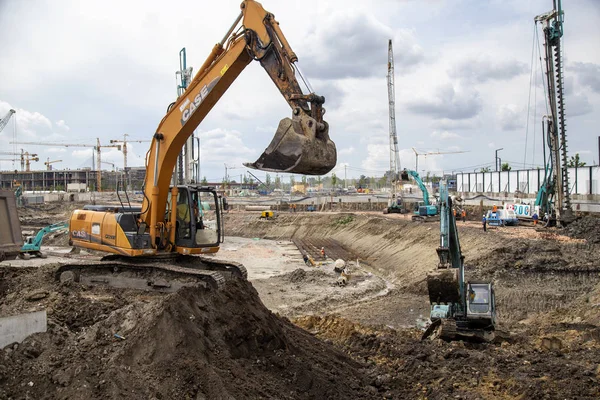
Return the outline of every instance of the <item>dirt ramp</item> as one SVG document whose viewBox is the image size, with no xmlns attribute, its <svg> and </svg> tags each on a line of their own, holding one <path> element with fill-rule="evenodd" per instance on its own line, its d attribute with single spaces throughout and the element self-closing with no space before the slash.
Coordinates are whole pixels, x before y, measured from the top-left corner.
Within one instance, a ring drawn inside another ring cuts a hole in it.
<svg viewBox="0 0 600 400">
<path fill-rule="evenodd" d="M 360 399 L 369 397 L 366 378 L 361 365 L 333 347 L 271 312 L 264 306 L 250 283 L 241 281 L 228 282 L 222 290 L 187 288 L 172 294 L 154 294 L 74 285 L 67 287 L 39 279 L 52 274 L 32 270 L 28 278 L 13 270 L 6 273 L 18 275 L 5 290 L 4 307 L 14 312 L 42 307 L 49 312 L 49 332 L 31 336 L 23 343 L 0 350 L 0 398 L 136 399 L 140 398 L 241 399 L 272 398 L 284 399 L 329 398 Z M 17 293 L 28 293 L 34 290 L 45 292 L 45 298 L 35 301 L 17 300 Z"/>
</svg>

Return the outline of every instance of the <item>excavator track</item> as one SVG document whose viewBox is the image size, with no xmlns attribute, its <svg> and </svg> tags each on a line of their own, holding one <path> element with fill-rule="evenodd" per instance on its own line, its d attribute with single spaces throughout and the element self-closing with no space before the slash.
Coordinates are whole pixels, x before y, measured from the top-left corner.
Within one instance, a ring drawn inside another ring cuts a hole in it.
<svg viewBox="0 0 600 400">
<path fill-rule="evenodd" d="M 422 335 L 421 340 L 430 340 L 441 339 L 445 341 L 453 341 L 460 340 L 478 343 L 488 343 L 494 341 L 495 333 L 493 330 L 489 330 L 460 327 L 456 320 L 450 319 L 438 319 L 432 322 L 432 323 Z"/>
<path fill-rule="evenodd" d="M 101 261 L 82 264 L 70 264 L 61 266 L 55 273 L 56 279 L 63 283 L 76 282 L 89 285 L 99 285 L 148 291 L 169 292 L 174 292 L 183 287 L 203 287 L 217 289 L 221 288 L 228 279 L 247 279 L 247 272 L 244 266 L 239 263 L 208 259 L 204 257 L 186 256 L 179 255 L 166 257 L 133 259 L 110 255 L 105 257 Z"/>
</svg>

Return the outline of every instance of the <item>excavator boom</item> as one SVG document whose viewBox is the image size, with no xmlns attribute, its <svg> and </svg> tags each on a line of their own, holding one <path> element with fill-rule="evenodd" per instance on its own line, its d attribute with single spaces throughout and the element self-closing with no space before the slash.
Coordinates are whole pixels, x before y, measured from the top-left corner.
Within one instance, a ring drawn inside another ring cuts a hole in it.
<svg viewBox="0 0 600 400">
<path fill-rule="evenodd" d="M 169 107 L 154 133 L 147 156 L 143 203 L 141 207 L 131 207 L 128 198 L 118 206 L 93 205 L 74 211 L 69 222 L 70 241 L 74 246 L 111 253 L 96 265 L 69 265 L 61 268 L 57 277 L 62 281 L 93 283 L 102 282 L 112 286 L 142 288 L 146 290 L 171 291 L 181 286 L 203 283 L 217 288 L 227 276 L 246 278 L 246 272 L 243 266 L 231 262 L 223 263 L 198 255 L 217 252 L 224 236 L 222 210 L 227 208 L 227 204 L 214 187 L 191 185 L 171 186 L 172 174 L 182 147 L 213 107 L 251 61 L 258 60 L 293 111 L 292 116 L 282 120 L 273 140 L 258 160 L 246 165 L 263 170 L 318 175 L 328 173 L 336 165 L 336 149 L 328 134 L 328 123 L 323 119 L 325 98 L 314 93 L 303 93 L 296 78 L 297 68 L 294 64 L 298 60 L 273 15 L 254 0 L 244 0 L 241 5 L 241 12 L 220 42 L 216 45 L 187 87 Z"/>
<path fill-rule="evenodd" d="M 322 119 L 325 112 L 322 106 L 326 99 L 313 93 L 304 94 L 296 78 L 294 64 L 298 60 L 273 15 L 263 9 L 259 2 L 247 0 L 241 4 L 241 12 L 221 42 L 216 45 L 186 90 L 170 108 L 156 130 L 147 159 L 147 171 L 145 181 L 145 196 L 142 218 L 151 228 L 158 222 L 158 215 L 164 211 L 172 173 L 179 153 L 184 143 L 246 66 L 253 60 L 259 61 L 292 109 L 292 118 L 286 118 L 282 120 L 272 141 L 257 161 L 245 165 L 256 169 L 312 175 L 324 175 L 336 165 L 336 149 L 328 134 L 328 123 Z"/>
</svg>

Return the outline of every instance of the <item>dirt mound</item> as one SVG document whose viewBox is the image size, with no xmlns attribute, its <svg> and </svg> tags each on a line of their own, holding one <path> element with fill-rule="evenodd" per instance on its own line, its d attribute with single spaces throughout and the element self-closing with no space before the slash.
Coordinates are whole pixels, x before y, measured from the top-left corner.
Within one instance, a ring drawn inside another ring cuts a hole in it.
<svg viewBox="0 0 600 400">
<path fill-rule="evenodd" d="M 1 272 L 11 282 L 4 286 L 0 309 L 3 315 L 39 309 L 48 310 L 49 328 L 47 333 L 33 335 L 19 345 L 10 346 L 0 351 L 0 397 L 59 398 L 87 399 L 92 398 L 287 398 L 368 398 L 367 384 L 364 380 L 360 364 L 265 308 L 250 283 L 239 281 L 228 282 L 221 291 L 187 288 L 173 294 L 166 295 L 77 286 L 63 287 L 47 279 L 52 277 L 53 269 L 29 270 L 25 272 L 5 267 Z M 22 294 L 35 291 L 45 294 L 29 302 Z"/>
<path fill-rule="evenodd" d="M 573 335 L 577 341 L 571 347 L 566 341 L 550 335 L 545 336 L 545 340 L 535 340 L 530 343 L 528 335 L 524 334 L 515 338 L 515 343 L 491 344 L 472 344 L 460 342 L 420 341 L 421 332 L 415 329 L 396 331 L 383 327 L 367 327 L 333 316 L 321 317 L 311 316 L 295 319 L 296 323 L 320 337 L 341 347 L 354 357 L 376 367 L 368 371 L 369 382 L 382 398 L 420 398 L 437 399 L 458 398 L 465 399 L 498 398 L 597 398 L 600 394 L 597 381 L 600 377 L 600 369 L 597 362 L 600 351 L 600 338 L 589 334 Z"/>
<path fill-rule="evenodd" d="M 600 244 L 600 218 L 591 216 L 585 216 L 569 224 L 565 229 L 565 233 L 569 236 L 580 239 L 585 239 L 588 243 L 595 244 Z"/>
</svg>

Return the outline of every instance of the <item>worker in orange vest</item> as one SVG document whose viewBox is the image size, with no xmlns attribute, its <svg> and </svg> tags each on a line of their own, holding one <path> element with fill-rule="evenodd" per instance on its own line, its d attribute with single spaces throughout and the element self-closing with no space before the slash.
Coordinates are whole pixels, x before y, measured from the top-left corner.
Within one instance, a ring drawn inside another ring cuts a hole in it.
<svg viewBox="0 0 600 400">
<path fill-rule="evenodd" d="M 463 223 L 467 222 L 466 221 L 466 210 L 464 209 L 463 208 L 461 214 Z"/>
</svg>

